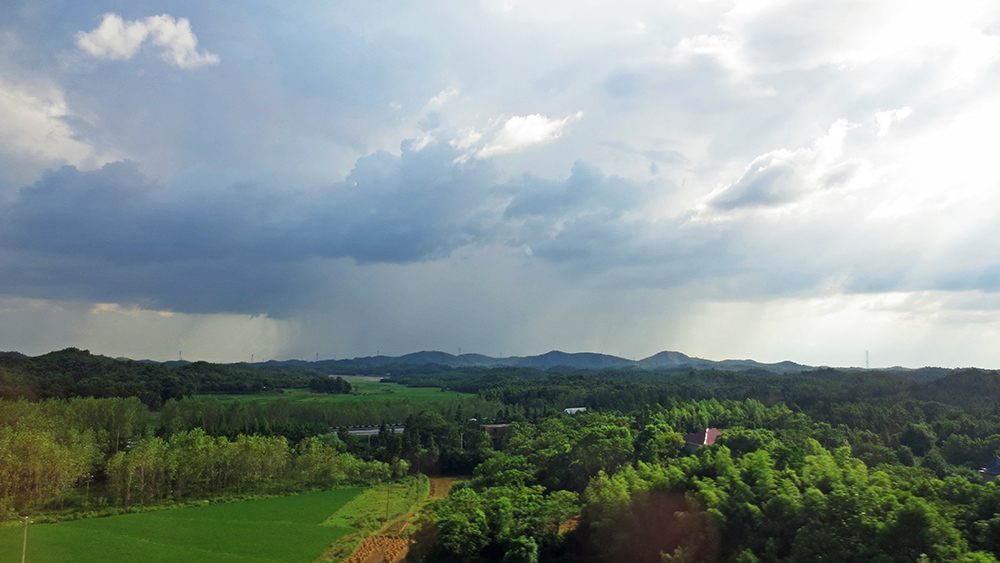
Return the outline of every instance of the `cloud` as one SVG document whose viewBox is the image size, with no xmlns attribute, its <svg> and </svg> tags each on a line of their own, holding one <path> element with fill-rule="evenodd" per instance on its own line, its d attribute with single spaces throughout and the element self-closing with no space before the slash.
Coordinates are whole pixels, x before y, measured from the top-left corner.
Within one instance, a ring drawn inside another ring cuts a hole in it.
<svg viewBox="0 0 1000 563">
<path fill-rule="evenodd" d="M 1000 56 L 1000 36 L 990 30 L 1000 18 L 996 5 L 978 0 L 959 0 L 949 5 L 929 4 L 915 5 L 904 0 L 882 0 L 875 2 L 856 0 L 820 0 L 812 2 L 781 1 L 765 2 L 715 3 L 714 29 L 707 33 L 687 33 L 674 45 L 670 60 L 674 65 L 685 65 L 695 58 L 709 59 L 727 72 L 732 83 L 764 87 L 760 92 L 775 94 L 783 88 L 796 88 L 787 78 L 798 74 L 800 80 L 809 82 L 809 74 L 829 73 L 836 78 L 854 77 L 843 83 L 835 79 L 827 87 L 856 87 L 863 83 L 880 82 L 879 93 L 890 93 L 897 81 L 913 95 L 913 81 L 924 83 L 934 90 L 963 89 L 988 74 Z"/>
<path fill-rule="evenodd" d="M 149 33 L 147 26 L 138 20 L 126 24 L 119 15 L 108 13 L 104 18 L 100 26 L 89 33 L 81 32 L 77 34 L 77 46 L 95 57 L 115 60 L 126 60 L 131 58 L 146 39 Z"/>
<path fill-rule="evenodd" d="M 863 170 L 864 162 L 840 160 L 847 131 L 855 126 L 841 119 L 833 124 L 827 134 L 815 140 L 812 146 L 792 150 L 778 149 L 756 157 L 747 167 L 739 179 L 725 186 L 711 196 L 708 201 L 709 206 L 723 210 L 758 207 L 772 207 L 796 202 L 816 191 L 846 185 Z"/>
<path fill-rule="evenodd" d="M 882 137 L 888 133 L 891 126 L 894 122 L 902 121 L 911 115 L 912 111 L 910 107 L 906 106 L 898 109 L 876 112 L 875 119 L 879 129 L 877 136 Z"/>
<path fill-rule="evenodd" d="M 513 195 L 504 212 L 504 218 L 511 219 L 542 217 L 548 220 L 565 219 L 570 215 L 598 216 L 607 219 L 616 218 L 644 203 L 649 194 L 645 190 L 626 179 L 606 176 L 599 170 L 582 162 L 576 162 L 568 178 L 561 181 L 550 181 L 530 175 L 526 175 L 499 188 L 503 192 Z"/>
<path fill-rule="evenodd" d="M 499 186 L 497 190 L 508 197 L 497 240 L 518 249 L 531 257 L 559 265 L 563 274 L 575 281 L 585 280 L 603 287 L 643 287 L 670 288 L 684 286 L 696 280 L 711 280 L 738 272 L 744 263 L 736 243 L 748 231 L 742 223 L 719 224 L 693 221 L 689 210 L 675 210 L 667 217 L 659 217 L 649 209 L 659 192 L 671 187 L 637 182 L 627 178 L 605 174 L 595 167 L 578 161 L 567 178 L 553 181 L 527 175 Z"/>
<path fill-rule="evenodd" d="M 73 115 L 62 91 L 54 87 L 40 88 L 30 88 L 8 82 L 0 78 L 0 123 L 4 124 L 0 129 L 0 150 L 47 163 L 67 163 L 85 168 L 93 168 L 109 161 L 114 157 L 102 154 L 78 135 L 68 122 Z"/>
<path fill-rule="evenodd" d="M 275 358 L 295 335 L 294 323 L 260 316 L 215 314 L 209 315 L 189 315 L 147 310 L 131 306 L 36 300 L 0 297 L 0 338 L 7 348 L 35 355 L 66 347 L 68 343 L 100 353 L 137 359 L 148 358 L 164 360 L 178 358 L 178 352 L 182 352 L 184 359 L 215 361 L 249 361 L 252 353 L 258 361 Z"/>
<path fill-rule="evenodd" d="M 326 284 L 322 263 L 346 259 L 358 264 L 408 264 L 445 259 L 459 248 L 474 248 L 497 244 L 519 248 L 530 245 L 539 257 L 563 263 L 589 260 L 600 269 L 607 268 L 614 249 L 628 245 L 645 227 L 628 216 L 648 199 L 647 189 L 579 162 L 565 180 L 551 181 L 528 175 L 503 184 L 488 158 L 459 162 L 460 150 L 436 140 L 416 151 L 417 142 L 404 143 L 400 155 L 378 152 L 360 159 L 345 180 L 320 191 L 288 191 L 264 184 L 239 184 L 193 192 L 174 191 L 147 178 L 133 162 L 115 162 L 89 172 L 68 165 L 45 174 L 39 181 L 22 189 L 15 201 L 0 207 L 0 263 L 6 273 L 0 284 L 0 293 L 46 299 L 78 299 L 138 306 L 147 309 L 201 313 L 214 312 L 289 315 Z"/>
<path fill-rule="evenodd" d="M 749 64 L 744 58 L 742 47 L 737 38 L 729 34 L 723 34 L 713 35 L 704 34 L 696 36 L 683 38 L 675 46 L 672 53 L 672 61 L 676 63 L 685 63 L 694 57 L 703 56 L 716 58 L 723 67 L 730 71 L 739 79 L 743 79 L 752 70 Z"/>
<path fill-rule="evenodd" d="M 450 297 L 430 289 L 425 278 L 416 289 L 400 281 L 382 284 L 363 281 L 385 275 L 408 280 L 414 272 L 470 276 L 462 260 L 484 263 L 503 246 L 551 273 L 548 282 L 574 287 L 582 299 L 592 291 L 683 290 L 703 298 L 757 300 L 787 296 L 843 293 L 904 290 L 941 286 L 949 280 L 920 273 L 941 260 L 921 255 L 922 239 L 896 235 L 897 225 L 851 221 L 841 211 L 824 209 L 798 218 L 749 214 L 721 222 L 702 221 L 682 208 L 668 218 L 652 219 L 644 212 L 658 189 L 578 162 L 566 178 L 546 179 L 527 174 L 503 183 L 487 159 L 455 162 L 461 151 L 437 140 L 418 150 L 405 142 L 399 156 L 380 151 L 359 160 L 348 178 L 320 192 L 294 192 L 263 184 L 237 184 L 222 188 L 207 186 L 198 194 L 178 193 L 145 177 L 134 163 L 118 162 L 93 171 L 62 167 L 22 190 L 17 200 L 0 208 L 0 294 L 39 299 L 119 304 L 90 310 L 90 316 L 113 313 L 117 319 L 139 306 L 144 319 L 164 310 L 188 313 L 266 314 L 271 319 L 291 319 L 314 309 L 317 299 L 336 312 L 345 306 L 359 316 L 370 313 L 343 304 L 358 298 L 377 303 L 372 287 L 401 292 L 393 301 L 403 303 L 413 294 L 432 296 L 445 309 Z M 840 153 L 849 123 L 840 123 L 805 149 L 771 154 L 767 163 L 789 161 L 794 175 L 827 174 L 841 165 Z M 959 259 L 949 264 L 951 277 L 969 280 L 961 289 L 994 289 L 991 261 L 972 268 Z M 506 267 L 531 278 L 508 254 Z M 368 320 L 368 339 L 377 338 L 376 322 Z M 479 295 L 472 291 L 463 297 L 471 308 Z M 381 311 L 383 319 L 395 318 L 397 310 Z M 425 314 L 439 307 L 409 307 Z M 857 259 L 858 247 L 866 248 L 866 259 Z"/>
<path fill-rule="evenodd" d="M 721 222 L 705 221 L 690 210 L 677 209 L 665 216 L 648 208 L 664 185 L 639 183 L 578 161 L 565 179 L 547 179 L 528 174 L 503 182 L 489 159 L 460 160 L 461 150 L 436 140 L 422 147 L 416 141 L 404 142 L 399 156 L 381 151 L 360 159 L 346 179 L 319 191 L 292 191 L 264 183 L 244 183 L 180 192 L 146 178 L 132 162 L 117 162 L 89 172 L 69 166 L 49 172 L 0 209 L 0 294 L 55 300 L 77 299 L 178 312 L 260 314 L 283 319 L 306 309 L 312 297 L 336 286 L 328 266 L 335 263 L 404 265 L 448 260 L 456 252 L 501 245 L 556 266 L 569 277 L 622 287 L 679 287 L 696 282 L 707 293 L 776 294 L 819 286 L 831 272 L 850 271 L 849 256 L 819 263 L 810 245 L 825 245 L 826 223 L 815 224 L 806 238 L 803 223 L 750 215 Z M 775 168 L 794 179 L 812 177 L 821 185 L 832 185 L 831 175 L 845 165 L 837 158 L 848 124 L 839 123 L 809 147 L 795 151 L 775 151 L 755 160 L 759 169 Z M 730 206 L 776 205 L 783 191 L 763 187 L 767 172 L 748 173 L 730 188 L 743 191 Z M 863 279 L 890 287 L 904 279 L 906 271 L 882 260 Z"/>
<path fill-rule="evenodd" d="M 533 114 L 525 116 L 515 116 L 508 118 L 500 129 L 487 144 L 475 154 L 480 158 L 486 158 L 499 154 L 517 151 L 529 146 L 549 142 L 560 137 L 569 122 L 581 119 L 583 114 L 579 112 L 575 115 L 559 120 L 555 120 L 539 114 Z"/>
<path fill-rule="evenodd" d="M 127 60 L 132 58 L 147 39 L 154 45 L 162 48 L 162 57 L 167 63 L 180 68 L 191 69 L 219 63 L 219 56 L 206 51 L 199 53 L 197 49 L 197 39 L 191 29 L 190 22 L 185 18 L 176 19 L 168 14 L 148 17 L 142 20 L 124 21 L 122 17 L 109 12 L 98 27 L 89 32 L 79 32 L 76 37 L 78 47 L 94 57 L 111 60 Z"/>
<path fill-rule="evenodd" d="M 405 147 L 399 156 L 381 152 L 360 159 L 347 179 L 320 192 L 287 192 L 265 185 L 243 183 L 199 193 L 174 192 L 146 178 L 132 162 L 115 162 L 90 172 L 67 166 L 49 172 L 0 209 L 0 260 L 6 273 L 0 284 L 0 293 L 55 299 L 90 299 L 98 302 L 135 303 L 145 308 L 184 311 L 286 314 L 323 280 L 310 270 L 316 261 L 350 259 L 360 263 L 408 263 L 443 258 L 458 247 L 490 242 L 499 212 L 491 209 L 489 192 L 497 177 L 486 160 L 454 165 L 458 152 L 446 145 L 436 143 L 417 152 Z"/>
<path fill-rule="evenodd" d="M 722 305 L 708 315 L 725 320 L 726 303 L 888 291 L 952 290 L 996 292 L 997 218 L 990 139 L 996 129 L 997 71 L 1000 12 L 995 1 L 965 0 L 934 6 L 897 0 L 611 3 L 580 11 L 567 2 L 519 3 L 503 13 L 477 3 L 431 3 L 380 10 L 368 4 L 281 4 L 262 11 L 244 3 L 223 11 L 197 3 L 183 13 L 137 7 L 127 14 L 62 9 L 48 0 L 37 0 L 37 9 L 0 8 L 0 294 L 119 304 L 123 310 L 87 313 L 120 318 L 130 309 L 299 316 L 316 304 L 359 303 L 345 329 L 364 323 L 356 348 L 377 340 L 391 324 L 397 344 L 431 323 L 442 340 L 484 298 L 495 297 L 512 333 L 524 323 L 545 323 L 533 336 L 559 332 L 561 314 L 607 302 L 598 287 L 649 299 L 634 288 L 654 288 L 658 299 L 718 299 Z M 217 64 L 227 59 L 219 72 L 145 72 L 131 64 L 76 64 L 162 58 L 174 69 Z M 630 317 L 607 305 L 606 314 L 575 317 L 606 328 L 605 319 Z M 553 291 L 525 306 L 518 298 L 542 282 Z M 545 310 L 548 301 L 572 287 L 577 303 Z M 364 319 L 376 304 L 388 301 L 378 322 Z M 453 299 L 458 285 L 470 287 L 464 301 Z M 505 266 L 488 269 L 499 254 Z"/>
<path fill-rule="evenodd" d="M 448 100 L 459 95 L 459 91 L 454 88 L 444 90 L 430 100 L 427 105 L 430 108 L 435 109 L 440 108 L 445 105 Z"/>
</svg>

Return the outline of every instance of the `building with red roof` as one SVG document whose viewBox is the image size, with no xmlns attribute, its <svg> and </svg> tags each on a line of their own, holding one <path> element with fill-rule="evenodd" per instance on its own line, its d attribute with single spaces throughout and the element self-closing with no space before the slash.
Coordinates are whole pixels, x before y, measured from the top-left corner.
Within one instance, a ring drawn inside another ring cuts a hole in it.
<svg viewBox="0 0 1000 563">
<path fill-rule="evenodd" d="M 685 452 L 692 454 L 696 452 L 702 445 L 713 445 L 720 434 L 722 434 L 722 430 L 714 428 L 706 428 L 704 430 L 689 434 L 684 437 L 685 445 Z"/>
</svg>

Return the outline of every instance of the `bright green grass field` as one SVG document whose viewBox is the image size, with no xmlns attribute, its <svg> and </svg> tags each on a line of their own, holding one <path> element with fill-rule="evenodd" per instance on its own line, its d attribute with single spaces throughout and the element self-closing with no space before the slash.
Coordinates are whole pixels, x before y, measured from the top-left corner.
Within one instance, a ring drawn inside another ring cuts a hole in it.
<svg viewBox="0 0 1000 563">
<path fill-rule="evenodd" d="M 383 383 L 367 381 L 361 381 L 351 378 L 349 380 L 355 388 L 355 393 L 349 394 L 331 395 L 314 393 L 304 389 L 285 389 L 283 394 L 275 395 L 209 395 L 217 398 L 222 401 L 244 400 L 267 401 L 287 400 L 291 402 L 378 402 L 407 400 L 416 403 L 443 402 L 475 397 L 471 394 L 452 391 L 443 392 L 438 388 L 413 388 L 394 383 Z"/>
<path fill-rule="evenodd" d="M 133 562 L 167 563 L 196 562 L 305 563 L 318 558 L 327 546 L 354 530 L 320 524 L 363 490 L 352 488 L 292 496 L 83 520 L 28 527 L 27 561 L 34 563 L 74 562 L 78 563 Z M 20 561 L 23 527 L 0 527 L 0 561 Z"/>
</svg>

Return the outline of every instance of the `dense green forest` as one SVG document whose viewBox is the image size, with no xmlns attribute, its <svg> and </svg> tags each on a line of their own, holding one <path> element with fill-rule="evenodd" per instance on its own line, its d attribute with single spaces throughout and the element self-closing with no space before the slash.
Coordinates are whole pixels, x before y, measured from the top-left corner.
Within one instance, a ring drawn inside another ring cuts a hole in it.
<svg viewBox="0 0 1000 563">
<path fill-rule="evenodd" d="M 272 366 L 154 363 L 110 359 L 71 349 L 33 358 L 6 353 L 0 363 L 0 519 L 27 513 L 68 517 L 228 495 L 287 492 L 347 484 L 365 484 L 413 473 L 473 475 L 425 513 L 410 558 L 431 561 L 768 561 L 996 561 L 1000 554 L 1000 486 L 984 483 L 980 470 L 1000 452 L 1000 373 L 978 369 L 899 372 L 823 370 L 781 375 L 704 370 L 467 368 L 380 365 L 368 371 L 407 386 L 437 387 L 476 394 L 467 400 L 435 403 L 253 401 L 253 393 L 277 393 L 282 387 L 328 391 L 313 381 L 337 381 L 306 365 Z M 723 430 L 716 444 L 685 453 L 683 434 L 712 427 Z M 481 428 L 481 423 L 510 424 L 501 443 L 495 445 Z M 359 424 L 383 424 L 374 436 L 355 436 L 337 428 Z M 220 401 L 212 393 L 247 393 L 248 400 Z M 587 407 L 588 412 L 569 416 L 566 407 Z M 402 433 L 392 432 L 387 423 L 404 425 Z"/>
</svg>

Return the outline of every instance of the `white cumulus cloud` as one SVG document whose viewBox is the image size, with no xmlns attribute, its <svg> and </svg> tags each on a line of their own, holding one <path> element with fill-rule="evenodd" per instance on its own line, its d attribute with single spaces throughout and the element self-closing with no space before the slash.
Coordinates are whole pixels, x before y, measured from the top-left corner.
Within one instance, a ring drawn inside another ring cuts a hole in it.
<svg viewBox="0 0 1000 563">
<path fill-rule="evenodd" d="M 125 23 L 118 14 L 106 14 L 100 26 L 88 33 L 82 32 L 77 33 L 77 46 L 95 57 L 116 60 L 126 60 L 132 57 L 148 36 L 148 28 L 141 22 L 137 21 Z"/>
<path fill-rule="evenodd" d="M 191 29 L 190 21 L 185 18 L 175 18 L 166 14 L 150 17 L 140 20 L 126 21 L 118 14 L 108 13 L 99 26 L 90 32 L 78 32 L 77 37 L 77 46 L 94 57 L 113 60 L 127 60 L 133 57 L 147 39 L 154 45 L 163 49 L 162 57 L 168 64 L 187 69 L 210 65 L 218 64 L 220 57 L 207 51 L 197 52 L 197 38 Z"/>
<path fill-rule="evenodd" d="M 478 151 L 477 156 L 481 158 L 485 158 L 498 154 L 513 152 L 532 145 L 548 142 L 560 137 L 571 120 L 579 120 L 582 116 L 582 111 L 574 115 L 560 120 L 553 120 L 543 115 L 537 114 L 509 117 L 491 141 Z"/>
<path fill-rule="evenodd" d="M 759 156 L 752 161 L 738 180 L 724 187 L 710 196 L 709 203 L 713 208 L 728 210 L 750 207 L 774 207 L 798 201 L 813 191 L 848 185 L 867 168 L 867 163 L 857 160 L 842 160 L 843 146 L 848 131 L 856 126 L 844 120 L 838 120 L 831 127 L 827 134 L 815 139 L 811 146 L 799 148 L 795 150 L 778 149 Z"/>
</svg>

